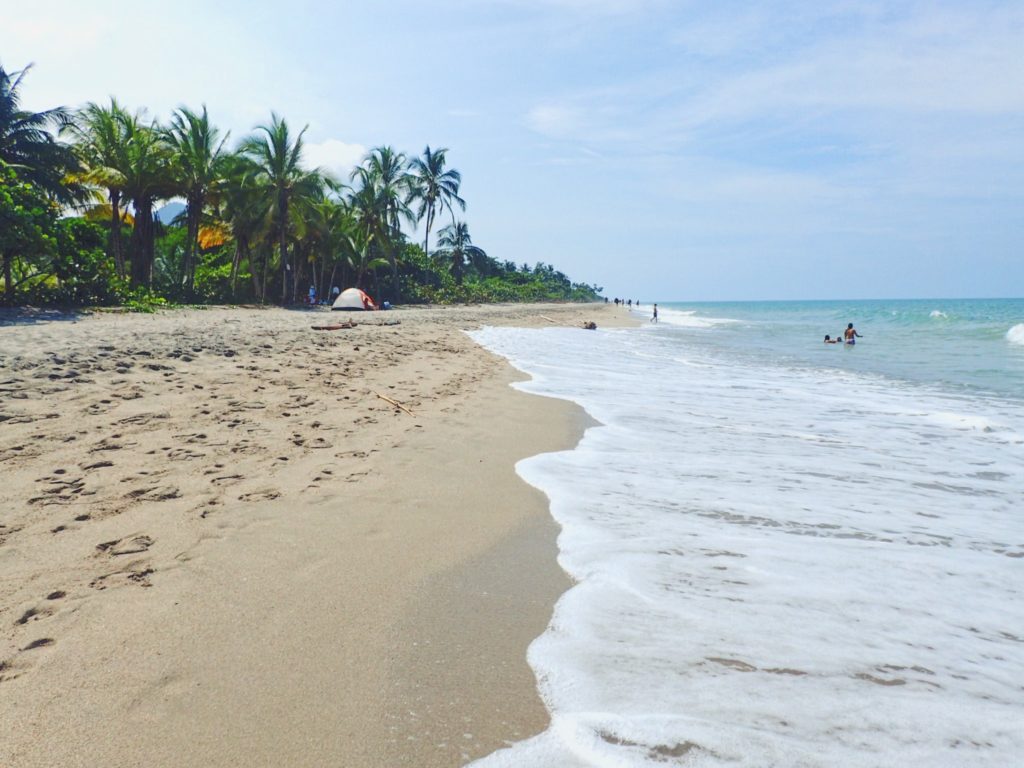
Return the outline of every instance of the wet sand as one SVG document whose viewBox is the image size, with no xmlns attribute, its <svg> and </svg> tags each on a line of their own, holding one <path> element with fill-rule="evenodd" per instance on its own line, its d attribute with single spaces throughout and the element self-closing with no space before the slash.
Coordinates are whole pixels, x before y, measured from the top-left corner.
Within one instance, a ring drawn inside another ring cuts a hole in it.
<svg viewBox="0 0 1024 768">
<path fill-rule="evenodd" d="M 568 582 L 556 563 L 555 529 L 544 497 L 513 473 L 517 458 L 573 445 L 588 422 L 572 404 L 518 393 L 507 385 L 520 374 L 476 345 L 461 331 L 482 325 L 631 324 L 624 310 L 606 306 L 546 305 L 423 309 L 352 315 L 273 309 L 194 309 L 146 315 L 0 316 L 0 766 L 308 766 L 456 766 L 543 729 L 548 719 L 524 656 Z M 356 328 L 316 332 L 310 327 L 349 319 Z"/>
</svg>

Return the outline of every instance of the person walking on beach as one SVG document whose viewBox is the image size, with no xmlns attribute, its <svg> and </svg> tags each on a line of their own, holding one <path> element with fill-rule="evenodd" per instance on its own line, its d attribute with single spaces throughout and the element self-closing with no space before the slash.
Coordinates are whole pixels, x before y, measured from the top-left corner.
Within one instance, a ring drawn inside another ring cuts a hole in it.
<svg viewBox="0 0 1024 768">
<path fill-rule="evenodd" d="M 857 337 L 863 337 L 854 328 L 853 323 L 849 323 L 846 330 L 844 332 L 845 343 L 849 345 L 855 345 Z"/>
<path fill-rule="evenodd" d="M 658 321 L 658 310 L 656 302 L 653 306 L 653 315 L 651 321 L 653 323 L 657 323 Z"/>
</svg>

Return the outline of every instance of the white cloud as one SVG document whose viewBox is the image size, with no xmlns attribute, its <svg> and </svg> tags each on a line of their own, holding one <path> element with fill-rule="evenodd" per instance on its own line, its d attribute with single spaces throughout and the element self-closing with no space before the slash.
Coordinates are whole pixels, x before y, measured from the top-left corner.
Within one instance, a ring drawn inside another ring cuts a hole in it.
<svg viewBox="0 0 1024 768">
<path fill-rule="evenodd" d="M 526 121 L 528 126 L 536 132 L 553 137 L 565 137 L 575 131 L 581 124 L 581 116 L 577 109 L 561 105 L 548 104 L 535 106 L 527 112 Z"/>
<path fill-rule="evenodd" d="M 368 151 L 365 146 L 353 143 L 346 143 L 336 139 L 329 139 L 318 143 L 308 142 L 304 144 L 304 157 L 307 165 L 311 167 L 319 167 L 335 176 L 340 180 L 347 180 L 349 174 L 353 168 L 359 164 Z"/>
</svg>

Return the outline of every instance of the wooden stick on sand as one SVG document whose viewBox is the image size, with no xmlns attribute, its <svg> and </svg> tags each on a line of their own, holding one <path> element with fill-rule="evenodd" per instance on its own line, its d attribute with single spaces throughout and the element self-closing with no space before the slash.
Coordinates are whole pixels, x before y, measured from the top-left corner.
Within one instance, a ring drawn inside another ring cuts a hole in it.
<svg viewBox="0 0 1024 768">
<path fill-rule="evenodd" d="M 553 324 L 557 324 L 559 323 L 555 320 L 545 315 L 541 314 L 539 317 Z"/>
<path fill-rule="evenodd" d="M 416 417 L 413 412 L 403 405 L 397 401 L 391 398 L 381 394 L 377 392 L 373 392 L 377 397 L 391 404 L 412 416 Z"/>
</svg>

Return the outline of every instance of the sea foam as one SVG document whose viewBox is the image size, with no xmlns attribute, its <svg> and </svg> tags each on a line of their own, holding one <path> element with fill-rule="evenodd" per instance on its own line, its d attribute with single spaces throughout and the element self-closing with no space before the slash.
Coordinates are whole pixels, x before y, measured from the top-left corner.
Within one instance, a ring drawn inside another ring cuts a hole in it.
<svg viewBox="0 0 1024 768">
<path fill-rule="evenodd" d="M 717 326 L 735 324 L 737 320 L 730 318 L 709 317 L 698 315 L 695 310 L 682 310 L 665 307 L 659 307 L 658 319 L 660 323 L 690 328 L 713 328 Z M 642 319 L 652 319 L 653 309 L 648 311 L 638 308 L 632 310 L 631 314 Z"/>
<path fill-rule="evenodd" d="M 1024 345 L 1024 322 L 1013 326 L 1007 331 L 1006 336 L 1007 340 L 1014 344 L 1020 345 Z"/>
<path fill-rule="evenodd" d="M 501 766 L 776 766 L 1009 765 L 1024 749 L 1020 719 L 1024 706 L 1024 602 L 1019 574 L 1024 537 L 1019 504 L 1024 448 L 1024 419 L 1022 403 L 948 396 L 933 390 L 846 373 L 752 366 L 740 358 L 693 349 L 685 335 L 703 331 L 665 327 L 654 332 L 600 331 L 581 345 L 579 333 L 568 329 L 482 329 L 473 337 L 534 377 L 521 389 L 576 400 L 604 425 L 589 430 L 576 450 L 538 456 L 518 463 L 520 476 L 546 492 L 561 530 L 559 563 L 578 583 L 558 601 L 549 629 L 531 646 L 528 656 L 552 720 L 547 732 L 479 761 L 478 768 Z"/>
</svg>

